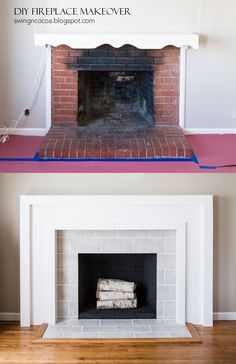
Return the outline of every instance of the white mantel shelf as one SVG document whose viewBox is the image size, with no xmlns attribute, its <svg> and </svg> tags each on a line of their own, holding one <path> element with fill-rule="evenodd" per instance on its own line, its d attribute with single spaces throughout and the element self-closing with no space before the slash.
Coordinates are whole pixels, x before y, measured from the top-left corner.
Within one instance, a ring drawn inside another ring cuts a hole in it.
<svg viewBox="0 0 236 364">
<path fill-rule="evenodd" d="M 104 44 L 108 44 L 116 48 L 118 48 L 124 45 L 129 44 L 141 49 L 161 49 L 167 46 L 174 46 L 179 48 L 186 47 L 190 47 L 196 49 L 199 47 L 199 34 L 126 34 L 94 34 L 90 33 L 82 34 L 59 34 L 39 33 L 35 35 L 35 45 L 40 46 L 50 45 L 52 46 L 67 45 L 72 48 L 80 48 L 84 49 L 95 48 Z"/>
</svg>

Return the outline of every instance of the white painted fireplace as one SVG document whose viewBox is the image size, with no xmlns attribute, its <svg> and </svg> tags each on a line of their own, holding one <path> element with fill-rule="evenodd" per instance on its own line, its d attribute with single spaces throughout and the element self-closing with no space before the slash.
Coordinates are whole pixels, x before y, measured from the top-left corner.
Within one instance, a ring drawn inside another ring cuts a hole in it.
<svg viewBox="0 0 236 364">
<path fill-rule="evenodd" d="M 200 325 L 211 326 L 213 317 L 212 297 L 213 269 L 213 196 L 21 196 L 21 270 L 20 274 L 21 284 L 21 326 L 28 326 L 45 322 L 52 325 L 56 324 L 58 307 L 57 297 L 58 283 L 57 269 L 58 237 L 62 238 L 61 231 L 68 235 L 72 230 L 76 234 L 80 231 L 92 232 L 117 231 L 125 233 L 134 231 L 151 232 L 175 231 L 176 243 L 175 267 L 176 271 L 176 297 L 175 301 L 176 309 L 176 321 L 180 324 L 187 322 Z M 139 240 L 137 247 L 135 239 L 129 249 L 125 244 L 114 247 L 114 243 L 107 241 L 108 245 L 103 244 L 90 247 L 85 238 L 83 244 L 76 252 L 100 253 L 131 253 L 137 250 L 142 253 L 151 253 L 155 250 L 157 255 L 162 253 L 152 245 L 152 241 L 147 239 Z"/>
</svg>

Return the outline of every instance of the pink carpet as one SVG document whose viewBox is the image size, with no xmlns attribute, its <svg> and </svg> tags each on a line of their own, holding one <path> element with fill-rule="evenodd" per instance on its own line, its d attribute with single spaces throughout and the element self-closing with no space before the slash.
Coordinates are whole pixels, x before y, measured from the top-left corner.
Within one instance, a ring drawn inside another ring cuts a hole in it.
<svg viewBox="0 0 236 364">
<path fill-rule="evenodd" d="M 0 162 L 0 173 L 200 173 L 202 172 L 196 164 L 185 162 Z"/>
<path fill-rule="evenodd" d="M 5 143 L 0 143 L 0 158 L 34 158 L 35 155 L 44 137 L 28 136 L 11 135 L 9 141 Z"/>
<path fill-rule="evenodd" d="M 186 137 L 194 151 L 200 165 L 193 162 L 55 162 L 23 161 L 0 161 L 0 173 L 236 173 L 236 135 L 190 135 Z M 42 140 L 42 137 L 33 137 L 11 136 L 10 141 L 4 144 L 0 144 L 0 158 L 33 158 Z M 200 166 L 215 166 L 221 168 L 213 169 L 201 169 Z"/>
<path fill-rule="evenodd" d="M 229 135 L 192 135 L 186 136 L 201 166 L 227 167 L 232 166 L 236 166 L 236 135 L 231 134 Z"/>
</svg>

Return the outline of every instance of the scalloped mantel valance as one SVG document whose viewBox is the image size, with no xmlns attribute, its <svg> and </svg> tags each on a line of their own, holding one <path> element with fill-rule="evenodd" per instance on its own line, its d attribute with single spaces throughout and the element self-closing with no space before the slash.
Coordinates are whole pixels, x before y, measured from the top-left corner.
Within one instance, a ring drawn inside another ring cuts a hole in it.
<svg viewBox="0 0 236 364">
<path fill-rule="evenodd" d="M 93 34 L 89 33 L 85 34 L 57 34 L 39 33 L 35 35 L 35 43 L 37 46 L 50 45 L 52 46 L 67 45 L 72 48 L 80 48 L 84 49 L 95 48 L 104 44 L 108 44 L 116 48 L 118 48 L 124 45 L 129 44 L 141 49 L 160 49 L 171 45 L 179 48 L 184 47 L 191 47 L 198 50 L 199 44 L 199 34 L 126 34 Z"/>
</svg>

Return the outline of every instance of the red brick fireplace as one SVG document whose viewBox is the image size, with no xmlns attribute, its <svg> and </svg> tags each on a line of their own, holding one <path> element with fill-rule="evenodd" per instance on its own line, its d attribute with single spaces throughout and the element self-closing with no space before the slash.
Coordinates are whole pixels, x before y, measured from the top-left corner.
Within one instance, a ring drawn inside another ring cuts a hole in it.
<svg viewBox="0 0 236 364">
<path fill-rule="evenodd" d="M 108 159 L 121 160 L 125 159 L 136 160 L 172 158 L 192 158 L 192 152 L 179 125 L 180 73 L 180 48 L 169 46 L 162 49 L 152 50 L 139 49 L 129 44 L 116 49 L 109 45 L 103 45 L 94 49 L 73 49 L 64 45 L 51 48 L 51 115 L 52 126 L 39 149 L 38 153 L 39 159 L 81 159 L 104 160 Z"/>
<path fill-rule="evenodd" d="M 122 72 L 133 71 L 153 71 L 154 75 L 154 123 L 165 125 L 178 125 L 179 117 L 179 81 L 180 59 L 180 52 L 179 48 L 173 47 L 167 47 L 161 50 L 141 50 L 131 46 L 124 46 L 118 49 L 105 45 L 96 49 L 88 50 L 75 50 L 66 46 L 52 47 L 52 125 L 79 125 L 78 112 L 78 106 L 80 102 L 79 88 L 80 80 L 80 71 L 118 71 Z"/>
</svg>

